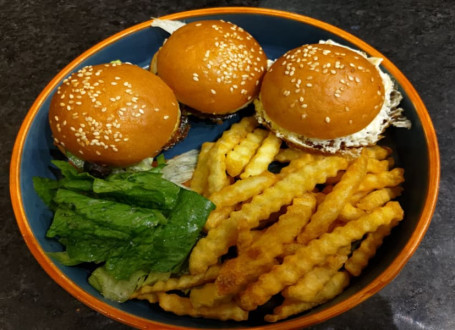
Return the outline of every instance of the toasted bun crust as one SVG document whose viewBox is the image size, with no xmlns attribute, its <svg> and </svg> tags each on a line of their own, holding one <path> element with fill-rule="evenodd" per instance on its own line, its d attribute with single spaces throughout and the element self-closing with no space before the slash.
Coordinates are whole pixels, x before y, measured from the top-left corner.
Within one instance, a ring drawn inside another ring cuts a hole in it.
<svg viewBox="0 0 455 330">
<path fill-rule="evenodd" d="M 209 20 L 189 23 L 180 28 L 173 33 L 160 49 L 156 58 L 156 64 L 157 74 L 172 88 L 180 102 L 201 112 L 213 114 L 223 114 L 235 112 L 249 103 L 257 96 L 259 89 L 259 84 L 267 65 L 267 59 L 261 47 L 253 37 L 241 28 L 231 23 L 217 20 Z"/>
<path fill-rule="evenodd" d="M 49 111 L 49 121 L 56 145 L 87 161 L 103 165 L 124 167 L 137 163 L 146 158 L 155 156 L 171 138 L 179 125 L 180 117 L 180 112 L 177 100 L 171 89 L 157 76 L 135 65 L 111 63 L 85 67 L 64 80 L 52 99 Z"/>
<path fill-rule="evenodd" d="M 314 44 L 299 47 L 289 51 L 277 60 L 265 75 L 260 92 L 263 110 L 273 127 L 280 127 L 284 130 L 307 138 L 320 139 L 333 139 L 348 136 L 365 128 L 378 114 L 384 104 L 385 92 L 382 79 L 379 70 L 367 58 L 348 48 L 331 44 Z"/>
</svg>

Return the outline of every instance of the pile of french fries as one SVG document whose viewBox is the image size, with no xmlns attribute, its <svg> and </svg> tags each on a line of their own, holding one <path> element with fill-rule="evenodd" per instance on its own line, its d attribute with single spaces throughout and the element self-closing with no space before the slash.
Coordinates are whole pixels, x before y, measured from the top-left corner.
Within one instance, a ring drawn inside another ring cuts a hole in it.
<svg viewBox="0 0 455 330">
<path fill-rule="evenodd" d="M 269 322 L 275 322 L 310 309 L 335 297 L 348 285 L 351 277 L 360 275 L 384 239 L 403 217 L 403 211 L 398 201 L 391 201 L 402 193 L 400 185 L 404 180 L 403 169 L 395 168 L 389 149 L 378 146 L 365 148 L 358 157 L 327 156 L 314 154 L 291 148 L 283 148 L 281 139 L 259 126 L 253 117 L 248 117 L 235 124 L 215 142 L 207 142 L 202 145 L 196 169 L 191 182 L 191 188 L 212 200 L 216 208 L 210 215 L 205 226 L 206 236 L 199 240 L 191 253 L 189 261 L 190 274 L 144 286 L 135 293 L 132 298 L 145 299 L 174 314 L 225 320 L 230 319 L 240 321 L 248 319 L 248 314 L 279 293 L 283 302 L 264 318 Z M 269 169 L 272 162 L 280 164 L 278 173 L 272 173 Z"/>
</svg>

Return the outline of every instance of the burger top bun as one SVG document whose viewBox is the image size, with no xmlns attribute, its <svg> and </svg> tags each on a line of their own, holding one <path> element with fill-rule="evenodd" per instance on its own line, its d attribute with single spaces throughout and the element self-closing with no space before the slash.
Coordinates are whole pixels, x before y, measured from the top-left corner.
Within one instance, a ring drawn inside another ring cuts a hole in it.
<svg viewBox="0 0 455 330">
<path fill-rule="evenodd" d="M 320 139 L 332 139 L 350 135 L 366 127 L 377 115 L 384 104 L 385 92 L 382 78 L 377 68 L 367 58 L 348 48 L 330 44 L 303 45 L 290 51 L 276 61 L 264 78 L 261 90 L 261 99 L 264 110 L 271 121 L 280 127 L 306 137 Z"/>
<path fill-rule="evenodd" d="M 180 102 L 202 113 L 220 115 L 232 113 L 242 108 L 252 101 L 258 94 L 260 81 L 267 65 L 267 59 L 261 47 L 251 35 L 240 27 L 228 22 L 217 20 L 196 21 L 185 25 L 173 32 L 161 48 L 155 58 L 156 63 L 152 63 L 152 67 L 156 66 L 157 74 L 172 88 Z"/>
<path fill-rule="evenodd" d="M 177 99 L 171 89 L 158 77 L 152 73 L 134 65 L 116 62 L 109 64 L 104 64 L 84 67 L 66 79 L 54 95 L 50 105 L 49 120 L 55 143 L 61 150 L 68 151 L 83 160 L 101 165 L 117 166 L 123 167 L 135 164 L 146 158 L 155 156 L 169 141 L 179 126 L 180 118 L 180 112 Z"/>
</svg>

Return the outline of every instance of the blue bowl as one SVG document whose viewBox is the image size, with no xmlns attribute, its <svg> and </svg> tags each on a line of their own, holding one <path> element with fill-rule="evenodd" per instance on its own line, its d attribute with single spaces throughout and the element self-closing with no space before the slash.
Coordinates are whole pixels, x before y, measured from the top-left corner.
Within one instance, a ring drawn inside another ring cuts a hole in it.
<svg viewBox="0 0 455 330">
<path fill-rule="evenodd" d="M 198 328 L 249 328 L 254 327 L 283 329 L 308 326 L 339 314 L 355 306 L 381 289 L 395 277 L 418 246 L 430 223 L 437 197 L 439 182 L 439 156 L 436 136 L 428 112 L 412 85 L 394 65 L 375 49 L 346 32 L 323 22 L 291 13 L 260 8 L 213 8 L 173 14 L 162 18 L 182 20 L 186 22 L 209 19 L 221 19 L 235 23 L 251 33 L 262 46 L 270 59 L 275 59 L 288 50 L 306 43 L 314 43 L 328 39 L 362 50 L 371 56 L 383 57 L 382 69 L 387 72 L 395 79 L 404 98 L 401 104 L 412 123 L 412 130 L 389 128 L 385 143 L 394 150 L 399 166 L 404 168 L 406 173 L 405 192 L 400 201 L 405 211 L 405 219 L 392 233 L 362 276 L 354 280 L 347 290 L 335 299 L 308 312 L 275 324 L 266 324 L 260 315 L 253 313 L 249 321 L 237 323 L 175 316 L 143 301 L 130 301 L 120 304 L 105 299 L 86 282 L 91 269 L 80 267 L 65 267 L 48 258 L 45 252 L 62 250 L 59 242 L 44 237 L 53 216 L 34 191 L 32 181 L 33 176 L 54 177 L 49 168 L 53 146 L 48 120 L 48 112 L 50 101 L 59 84 L 73 72 L 85 66 L 108 62 L 119 59 L 147 68 L 153 55 L 168 36 L 162 29 L 150 27 L 151 21 L 134 26 L 107 39 L 82 54 L 61 71 L 46 87 L 32 106 L 24 121 L 17 138 L 11 162 L 10 187 L 12 202 L 19 227 L 30 250 L 47 273 L 60 285 L 79 300 L 98 311 L 121 322 L 141 328 L 148 327 L 173 328 L 177 327 Z M 234 121 L 239 120 L 238 115 L 222 125 L 193 124 L 187 139 L 168 152 L 166 156 L 170 157 L 198 147 L 205 141 L 214 140 Z"/>
</svg>

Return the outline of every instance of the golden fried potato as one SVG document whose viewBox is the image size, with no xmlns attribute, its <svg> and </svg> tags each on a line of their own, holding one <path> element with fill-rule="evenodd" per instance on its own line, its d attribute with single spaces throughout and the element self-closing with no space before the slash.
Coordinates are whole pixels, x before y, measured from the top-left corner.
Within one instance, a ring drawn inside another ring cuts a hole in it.
<svg viewBox="0 0 455 330">
<path fill-rule="evenodd" d="M 345 265 L 345 269 L 353 276 L 359 276 L 364 268 L 367 266 L 369 260 L 375 255 L 377 250 L 382 243 L 384 238 L 389 235 L 393 227 L 397 225 L 399 221 L 392 221 L 390 224 L 381 226 L 374 232 L 369 233 L 366 237 L 361 243 L 359 247 L 354 251 L 352 255 L 347 261 Z"/>
<path fill-rule="evenodd" d="M 238 180 L 234 183 L 213 194 L 209 198 L 217 207 L 232 206 L 245 201 L 259 194 L 264 190 L 276 182 L 277 178 L 273 173 L 266 171 L 256 176 Z"/>
<path fill-rule="evenodd" d="M 207 179 L 209 172 L 208 161 L 210 151 L 215 143 L 207 142 L 202 144 L 200 153 L 199 154 L 198 161 L 190 184 L 190 188 L 198 193 L 202 195 L 207 196 Z"/>
<path fill-rule="evenodd" d="M 336 220 L 339 214 L 352 195 L 357 189 L 359 185 L 362 181 L 366 174 L 368 159 L 366 154 L 362 154 L 359 158 L 352 163 L 345 172 L 338 183 L 334 186 L 332 191 L 328 193 L 323 202 L 319 205 L 317 210 L 311 219 L 308 225 L 304 228 L 302 233 L 298 237 L 297 241 L 302 244 L 306 244 L 311 240 L 318 237 L 327 231 L 332 223 Z"/>
<path fill-rule="evenodd" d="M 387 160 L 379 160 L 375 158 L 369 158 L 368 161 L 367 172 L 370 173 L 380 173 L 388 170 L 389 168 L 389 161 Z"/>
<path fill-rule="evenodd" d="M 183 275 L 179 277 L 175 278 L 170 278 L 164 281 L 159 281 L 151 285 L 147 285 L 140 288 L 139 294 L 145 294 L 152 293 L 169 291 L 174 290 L 185 290 L 214 280 L 218 276 L 220 269 L 221 265 L 214 265 L 208 269 L 205 273 L 194 275 Z"/>
<path fill-rule="evenodd" d="M 290 299 L 286 298 L 282 304 L 274 309 L 273 314 L 266 315 L 264 319 L 268 322 L 275 322 L 310 309 L 331 299 L 340 294 L 349 283 L 349 275 L 345 271 L 340 271 L 333 276 L 315 297 L 314 301 L 309 302 Z"/>
<path fill-rule="evenodd" d="M 225 294 L 234 294 L 240 291 L 249 282 L 256 279 L 260 275 L 264 269 L 269 269 L 273 264 L 274 258 L 283 253 L 284 244 L 292 242 L 300 231 L 302 227 L 306 224 L 314 209 L 316 202 L 314 196 L 308 193 L 299 198 L 295 198 L 292 205 L 287 208 L 287 212 L 279 217 L 278 221 L 264 231 L 256 236 L 252 244 L 235 258 L 228 260 L 224 263 L 220 273 L 215 282 L 220 293 Z"/>
<path fill-rule="evenodd" d="M 347 222 L 358 219 L 366 214 L 366 212 L 356 207 L 355 207 L 350 203 L 346 203 L 338 216 L 337 220 L 341 221 L 342 222 Z"/>
<path fill-rule="evenodd" d="M 274 159 L 280 148 L 282 142 L 274 133 L 270 132 L 266 138 L 265 138 L 255 154 L 250 161 L 246 166 L 244 170 L 240 175 L 240 178 L 244 179 L 248 177 L 257 175 L 267 170 L 270 164 Z"/>
<path fill-rule="evenodd" d="M 375 231 L 380 225 L 387 225 L 394 220 L 399 221 L 403 219 L 403 211 L 398 202 L 389 202 L 383 207 L 375 210 L 371 213 L 364 216 L 356 220 L 348 222 L 345 226 L 336 228 L 333 232 L 322 235 L 319 239 L 313 240 L 307 245 L 297 250 L 296 253 L 285 258 L 282 264 L 273 267 L 271 271 L 260 276 L 258 280 L 247 287 L 244 291 L 240 293 L 240 306 L 244 309 L 250 311 L 265 303 L 274 295 L 280 292 L 284 287 L 296 283 L 301 276 L 316 265 L 323 263 L 325 259 L 328 255 L 335 254 L 339 248 L 351 244 L 353 241 L 361 239 L 366 233 Z"/>
<path fill-rule="evenodd" d="M 340 252 L 334 255 L 328 257 L 326 262 L 321 266 L 316 267 L 307 273 L 295 284 L 290 286 L 283 290 L 282 295 L 287 298 L 301 301 L 312 302 L 315 300 L 317 295 L 324 286 L 343 265 L 348 258 L 347 256 L 349 251 L 342 248 Z"/>
<path fill-rule="evenodd" d="M 279 162 L 286 163 L 297 159 L 301 157 L 305 152 L 301 150 L 293 148 L 288 148 L 284 149 L 280 149 L 274 160 Z"/>
<path fill-rule="evenodd" d="M 224 303 L 228 303 L 232 297 L 228 296 L 220 295 L 217 290 L 215 283 L 211 282 L 212 283 L 206 283 L 205 285 L 193 288 L 190 293 L 190 297 L 189 297 L 193 307 L 197 308 L 204 307 L 210 307 Z"/>
<path fill-rule="evenodd" d="M 209 231 L 207 236 L 198 241 L 190 256 L 189 262 L 190 272 L 194 274 L 198 273 L 202 273 L 211 265 L 216 264 L 218 258 L 227 253 L 228 249 L 236 243 L 238 231 L 238 223 L 242 221 L 246 222 L 250 229 L 258 226 L 261 220 L 265 220 L 274 212 L 279 211 L 282 206 L 290 204 L 294 197 L 303 195 L 306 192 L 313 190 L 316 184 L 325 182 L 326 178 L 330 176 L 334 176 L 336 172 L 347 167 L 347 162 L 344 158 L 336 156 L 331 156 L 319 159 L 304 166 L 298 171 L 292 172 L 287 175 L 270 187 L 264 190 L 262 194 L 254 196 L 250 202 L 244 204 L 240 210 L 232 213 L 229 219 L 223 222 L 217 227 Z"/>
<path fill-rule="evenodd" d="M 193 306 L 189 298 L 182 297 L 175 294 L 157 293 L 160 307 L 166 311 L 172 312 L 177 315 L 186 315 L 194 317 L 203 317 L 213 319 L 226 320 L 245 321 L 248 317 L 248 313 L 242 309 L 233 302 L 226 303 L 210 307 L 201 307 L 197 308 Z"/>
<path fill-rule="evenodd" d="M 377 145 L 373 146 L 366 148 L 365 149 L 367 153 L 368 157 L 377 159 L 378 160 L 383 160 L 387 158 L 391 153 L 391 149 L 389 148 Z"/>
<path fill-rule="evenodd" d="M 260 146 L 262 142 L 268 134 L 266 130 L 258 128 L 251 133 L 248 133 L 246 137 L 239 144 L 235 146 L 233 150 L 229 151 L 226 157 L 226 169 L 229 175 L 233 177 L 237 176 L 242 172 L 244 168 L 255 154 L 257 150 Z"/>
<path fill-rule="evenodd" d="M 226 172 L 226 154 L 233 148 L 250 132 L 258 125 L 254 117 L 244 117 L 239 123 L 233 124 L 229 130 L 225 131 L 212 148 L 208 161 L 209 170 L 208 181 L 208 196 L 220 190 L 229 183 Z"/>
<path fill-rule="evenodd" d="M 385 204 L 387 202 L 399 196 L 403 190 L 403 187 L 397 186 L 399 187 L 385 188 L 371 192 L 356 203 L 356 207 L 366 211 L 370 211 Z"/>
<path fill-rule="evenodd" d="M 204 229 L 206 232 L 219 226 L 219 224 L 228 219 L 230 214 L 234 211 L 235 206 L 220 206 L 222 207 L 218 207 L 210 213 L 204 226 Z"/>
<path fill-rule="evenodd" d="M 360 185 L 358 189 L 360 191 L 371 191 L 375 189 L 381 189 L 385 187 L 393 187 L 397 186 L 404 181 L 404 170 L 401 168 L 394 168 L 393 170 L 389 171 L 382 172 L 377 174 L 367 174 L 366 176 Z"/>
</svg>

